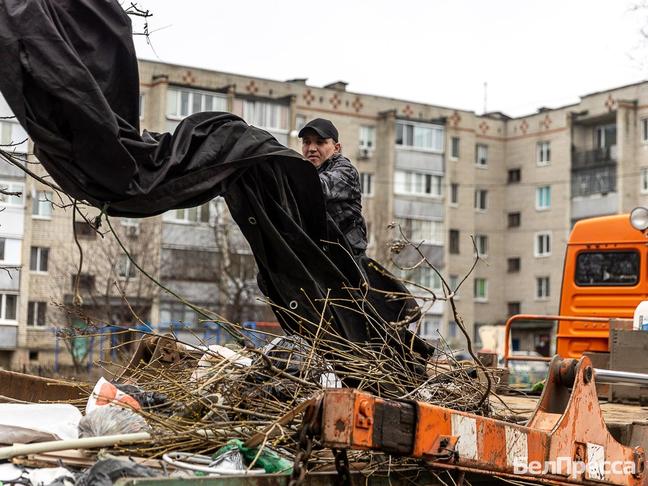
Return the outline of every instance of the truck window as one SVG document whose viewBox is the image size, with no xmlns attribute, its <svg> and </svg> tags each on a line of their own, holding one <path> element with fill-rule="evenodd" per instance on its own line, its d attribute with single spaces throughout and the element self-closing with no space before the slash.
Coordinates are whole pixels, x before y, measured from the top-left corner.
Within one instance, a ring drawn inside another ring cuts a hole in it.
<svg viewBox="0 0 648 486">
<path fill-rule="evenodd" d="M 639 277 L 639 252 L 632 250 L 630 251 L 585 251 L 578 254 L 576 263 L 575 280 L 576 284 L 580 286 L 631 286 L 637 284 Z"/>
</svg>

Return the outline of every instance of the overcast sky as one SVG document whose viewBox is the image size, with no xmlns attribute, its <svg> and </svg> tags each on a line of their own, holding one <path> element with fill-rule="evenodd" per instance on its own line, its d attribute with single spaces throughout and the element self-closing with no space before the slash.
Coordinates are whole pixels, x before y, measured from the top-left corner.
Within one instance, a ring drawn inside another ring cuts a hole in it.
<svg viewBox="0 0 648 486">
<path fill-rule="evenodd" d="M 532 112 L 541 106 L 555 107 L 575 102 L 582 95 L 648 79 L 648 45 L 642 39 L 640 28 L 648 25 L 648 9 L 634 11 L 630 8 L 641 0 L 451 0 L 328 0 L 319 2 L 251 0 L 244 1 L 194 0 L 138 0 L 138 4 L 155 14 L 149 20 L 151 46 L 140 36 L 136 36 L 137 53 L 142 58 L 274 79 L 308 78 L 309 85 L 320 86 L 339 80 L 349 82 L 347 90 L 484 112 L 484 82 L 488 82 L 487 109 L 517 116 Z"/>
</svg>

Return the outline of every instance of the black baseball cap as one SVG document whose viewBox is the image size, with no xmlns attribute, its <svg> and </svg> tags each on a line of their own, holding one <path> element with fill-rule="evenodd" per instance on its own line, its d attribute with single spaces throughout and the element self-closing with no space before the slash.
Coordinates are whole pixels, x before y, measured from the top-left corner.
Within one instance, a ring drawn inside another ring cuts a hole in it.
<svg viewBox="0 0 648 486">
<path fill-rule="evenodd" d="M 337 144 L 339 136 L 338 131 L 331 121 L 326 119 L 320 118 L 316 118 L 307 123 L 299 132 L 298 136 L 301 138 L 303 137 L 305 131 L 309 129 L 317 133 L 318 136 L 325 139 L 332 138 Z"/>
</svg>

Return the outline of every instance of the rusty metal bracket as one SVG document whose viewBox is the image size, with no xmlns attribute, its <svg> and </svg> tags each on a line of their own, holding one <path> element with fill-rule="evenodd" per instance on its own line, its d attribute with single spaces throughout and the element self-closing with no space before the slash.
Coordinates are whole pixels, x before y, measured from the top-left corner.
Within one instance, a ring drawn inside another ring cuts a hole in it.
<svg viewBox="0 0 648 486">
<path fill-rule="evenodd" d="M 595 377 L 590 359 L 584 356 L 579 361 L 557 357 L 552 360 L 548 379 L 537 408 L 529 422 L 524 426 L 445 408 L 422 402 L 404 402 L 383 399 L 352 389 L 327 390 L 324 395 L 322 409 L 321 438 L 323 446 L 338 449 L 375 450 L 422 459 L 431 466 L 494 475 L 545 484 L 602 484 L 636 486 L 648 483 L 645 472 L 645 454 L 644 449 L 627 447 L 617 442 L 609 433 L 602 416 L 595 389 Z"/>
</svg>

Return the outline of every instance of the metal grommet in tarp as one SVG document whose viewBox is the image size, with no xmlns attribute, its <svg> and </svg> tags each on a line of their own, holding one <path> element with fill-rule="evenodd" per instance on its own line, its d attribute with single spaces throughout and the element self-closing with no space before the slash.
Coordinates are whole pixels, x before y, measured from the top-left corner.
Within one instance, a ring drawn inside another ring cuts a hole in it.
<svg viewBox="0 0 648 486">
<path fill-rule="evenodd" d="M 298 302 L 296 300 L 292 300 L 291 302 L 290 300 L 289 307 L 292 311 L 293 310 L 297 309 L 298 305 Z"/>
<path fill-rule="evenodd" d="M 253 225 L 256 225 L 257 223 L 256 218 L 255 218 L 251 216 L 251 217 L 248 218 L 248 222 Z"/>
</svg>

